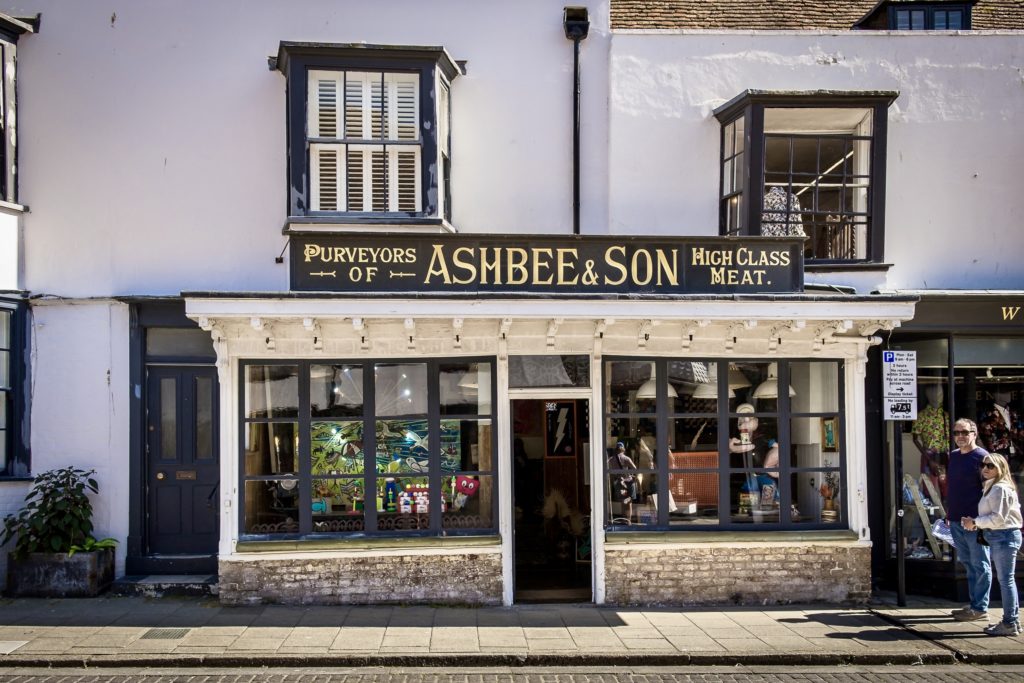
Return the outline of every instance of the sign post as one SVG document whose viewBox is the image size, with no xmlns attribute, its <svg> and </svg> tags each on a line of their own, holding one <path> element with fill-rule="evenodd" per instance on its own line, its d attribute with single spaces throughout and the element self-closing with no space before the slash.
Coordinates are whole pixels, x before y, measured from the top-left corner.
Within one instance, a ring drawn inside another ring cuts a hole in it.
<svg viewBox="0 0 1024 683">
<path fill-rule="evenodd" d="M 885 420 L 894 422 L 894 446 L 893 450 L 894 468 L 894 512 L 897 522 L 895 526 L 897 536 L 896 540 L 897 586 L 897 604 L 901 607 L 906 606 L 905 548 L 903 495 L 902 420 L 915 420 L 917 416 L 917 380 L 916 351 L 900 351 L 882 350 L 884 416 Z"/>
</svg>

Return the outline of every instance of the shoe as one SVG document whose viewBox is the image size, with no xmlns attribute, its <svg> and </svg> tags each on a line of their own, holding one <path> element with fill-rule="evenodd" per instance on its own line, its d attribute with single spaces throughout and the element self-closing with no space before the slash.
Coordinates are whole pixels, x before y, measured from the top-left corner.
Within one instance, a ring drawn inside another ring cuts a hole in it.
<svg viewBox="0 0 1024 683">
<path fill-rule="evenodd" d="M 975 621 L 988 620 L 988 614 L 984 611 L 977 611 L 969 607 L 952 615 L 956 621 L 966 622 Z"/>
<path fill-rule="evenodd" d="M 1019 622 L 1009 623 L 1001 621 L 984 629 L 988 635 L 997 636 L 1018 636 L 1021 632 L 1021 628 Z"/>
<path fill-rule="evenodd" d="M 950 615 L 955 618 L 959 614 L 964 613 L 971 609 L 970 606 L 966 606 L 959 608 L 955 609 L 950 612 Z"/>
</svg>

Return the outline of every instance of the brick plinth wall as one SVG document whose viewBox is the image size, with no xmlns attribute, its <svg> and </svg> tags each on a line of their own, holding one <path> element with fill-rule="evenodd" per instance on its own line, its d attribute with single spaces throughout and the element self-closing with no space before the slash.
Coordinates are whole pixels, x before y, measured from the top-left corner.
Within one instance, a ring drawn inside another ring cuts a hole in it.
<svg viewBox="0 0 1024 683">
<path fill-rule="evenodd" d="M 222 604 L 235 605 L 267 603 L 290 604 L 380 604 L 437 603 L 467 605 L 498 605 L 502 599 L 501 553 L 446 554 L 423 554 L 341 557 L 337 556 L 311 559 L 262 558 L 241 560 L 221 559 L 219 563 L 219 597 Z"/>
<path fill-rule="evenodd" d="M 835 603 L 862 603 L 870 597 L 870 546 L 857 544 L 809 544 L 783 546 L 701 545 L 649 548 L 636 545 L 625 547 L 606 546 L 606 599 L 609 604 L 628 605 L 775 604 L 816 602 Z"/>
</svg>

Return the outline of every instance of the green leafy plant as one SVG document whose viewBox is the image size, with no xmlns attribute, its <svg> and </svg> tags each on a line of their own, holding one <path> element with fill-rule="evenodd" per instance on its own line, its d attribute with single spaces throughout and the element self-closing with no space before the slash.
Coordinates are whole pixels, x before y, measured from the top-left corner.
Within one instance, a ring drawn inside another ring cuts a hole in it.
<svg viewBox="0 0 1024 683">
<path fill-rule="evenodd" d="M 98 485 L 92 477 L 96 470 L 86 471 L 72 466 L 45 472 L 35 478 L 31 489 L 25 498 L 25 505 L 19 512 L 5 518 L 1 545 L 16 538 L 13 555 L 20 559 L 30 553 L 70 553 L 74 546 L 83 551 L 93 530 L 93 507 L 87 493 L 98 493 Z M 104 543 L 112 538 L 97 542 L 93 539 L 94 543 Z"/>
<path fill-rule="evenodd" d="M 68 552 L 69 557 L 73 556 L 76 552 L 91 552 L 106 549 L 112 549 L 116 547 L 118 540 L 111 538 L 106 538 L 98 540 L 89 535 L 82 544 L 72 545 Z"/>
</svg>

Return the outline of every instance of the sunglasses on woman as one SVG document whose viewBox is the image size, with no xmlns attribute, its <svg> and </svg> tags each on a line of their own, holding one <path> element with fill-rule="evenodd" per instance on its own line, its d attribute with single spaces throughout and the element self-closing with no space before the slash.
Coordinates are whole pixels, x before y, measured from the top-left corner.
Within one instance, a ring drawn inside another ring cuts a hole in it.
<svg viewBox="0 0 1024 683">
<path fill-rule="evenodd" d="M 955 430 L 952 432 L 954 436 L 967 436 L 973 433 L 972 431 L 964 430 Z"/>
<path fill-rule="evenodd" d="M 983 469 L 995 469 L 997 468 L 996 464 L 988 462 L 984 462 L 979 466 Z"/>
</svg>

